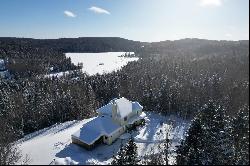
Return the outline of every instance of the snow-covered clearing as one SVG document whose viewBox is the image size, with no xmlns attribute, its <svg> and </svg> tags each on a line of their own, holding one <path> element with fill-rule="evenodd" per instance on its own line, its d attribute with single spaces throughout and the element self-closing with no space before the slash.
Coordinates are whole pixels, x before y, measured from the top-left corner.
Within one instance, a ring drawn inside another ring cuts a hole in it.
<svg viewBox="0 0 250 166">
<path fill-rule="evenodd" d="M 78 65 L 78 63 L 83 63 L 83 66 L 82 71 L 88 73 L 89 75 L 93 75 L 99 73 L 99 74 L 108 73 L 119 69 L 124 66 L 129 62 L 134 61 L 136 61 L 140 58 L 134 57 L 123 57 L 123 55 L 128 54 L 130 53 L 131 55 L 135 53 L 133 52 L 105 52 L 101 53 L 66 53 L 66 57 L 70 57 L 73 64 Z"/>
<path fill-rule="evenodd" d="M 71 121 L 59 124 L 57 124 L 28 135 L 21 139 L 17 143 L 24 157 L 27 153 L 31 161 L 27 164 L 97 164 L 109 164 L 114 153 L 115 155 L 119 149 L 121 142 L 125 143 L 129 139 L 130 135 L 127 133 L 123 135 L 116 141 L 111 145 L 100 144 L 97 147 L 90 151 L 71 143 L 71 135 L 81 128 L 84 124 L 93 118 L 80 121 Z M 162 142 L 165 137 L 167 129 L 172 128 L 171 132 L 171 136 L 174 140 L 171 148 L 173 149 L 179 142 L 189 125 L 189 122 L 175 117 L 166 117 L 153 113 L 147 113 L 146 121 L 145 125 L 137 128 L 137 130 L 133 131 L 132 134 L 138 147 L 138 154 L 143 155 L 150 151 L 150 149 L 156 147 L 157 143 Z M 174 162 L 174 158 L 172 158 L 171 162 Z"/>
<path fill-rule="evenodd" d="M 45 75 L 45 78 L 58 77 L 58 78 L 63 76 L 66 75 L 74 73 L 74 70 L 71 71 L 59 72 Z"/>
</svg>

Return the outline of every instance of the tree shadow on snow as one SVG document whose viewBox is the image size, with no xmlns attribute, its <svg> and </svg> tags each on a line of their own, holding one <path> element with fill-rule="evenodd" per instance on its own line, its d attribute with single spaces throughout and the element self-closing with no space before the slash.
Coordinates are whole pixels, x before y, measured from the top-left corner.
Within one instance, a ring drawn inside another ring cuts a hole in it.
<svg viewBox="0 0 250 166">
<path fill-rule="evenodd" d="M 141 144 L 142 143 L 144 144 L 142 150 L 140 150 L 144 153 L 146 153 L 149 148 L 154 144 L 155 138 L 154 138 L 159 128 L 161 128 L 163 123 L 166 123 L 166 117 L 162 118 L 162 116 L 158 114 L 152 114 L 154 115 L 149 114 L 148 116 L 150 120 L 150 121 L 147 122 L 145 126 L 141 127 L 146 129 L 143 131 L 142 137 L 144 137 L 145 141 L 142 140 Z M 135 137 L 140 134 L 141 131 L 135 131 L 133 134 L 134 138 Z M 139 141 L 138 139 L 138 143 L 140 143 L 140 139 Z"/>
<path fill-rule="evenodd" d="M 107 161 L 109 159 L 113 157 L 113 155 L 116 155 L 119 150 L 121 142 L 120 138 L 119 140 L 118 138 L 114 143 L 110 145 L 102 144 L 102 143 L 98 145 L 91 150 L 88 150 L 78 145 L 71 143 L 55 155 L 59 158 L 64 158 L 69 157 L 73 160 L 77 162 L 81 165 L 87 164 L 91 164 L 91 160 L 96 160 L 99 162 Z"/>
</svg>

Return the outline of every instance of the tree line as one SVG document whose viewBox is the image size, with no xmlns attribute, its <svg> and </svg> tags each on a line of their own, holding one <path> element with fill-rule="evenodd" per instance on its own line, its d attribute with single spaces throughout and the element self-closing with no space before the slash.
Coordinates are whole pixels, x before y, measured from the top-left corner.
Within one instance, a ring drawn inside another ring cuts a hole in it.
<svg viewBox="0 0 250 166">
<path fill-rule="evenodd" d="M 249 165 L 249 106 L 244 106 L 240 109 L 235 117 L 226 116 L 225 109 L 211 100 L 199 111 L 192 121 L 191 125 L 185 135 L 185 139 L 181 141 L 181 144 L 177 146 L 177 149 L 173 151 L 170 147 L 173 139 L 169 139 L 168 132 L 163 143 L 158 144 L 152 151 L 148 152 L 142 156 L 138 156 L 137 147 L 132 137 L 129 140 L 126 144 L 121 144 L 119 151 L 112 157 L 111 165 L 171 165 L 236 165 Z M 174 154 L 176 156 L 174 161 L 170 161 Z"/>
<path fill-rule="evenodd" d="M 191 119 L 197 116 L 208 102 L 212 101 L 217 105 L 224 109 L 220 112 L 232 119 L 238 116 L 238 112 L 244 108 L 249 108 L 249 45 L 247 41 L 231 42 L 184 40 L 172 42 L 146 43 L 144 47 L 137 47 L 136 54 L 140 59 L 136 62 L 131 62 L 127 65 L 118 71 L 101 75 L 89 76 L 79 71 L 73 73 L 59 78 L 54 77 L 50 78 L 39 77 L 40 74 L 46 74 L 48 66 L 57 68 L 60 71 L 78 69 L 65 56 L 60 49 L 50 48 L 47 46 L 34 47 L 35 43 L 30 45 L 21 40 L 4 42 L 0 40 L 1 42 L 0 48 L 1 56 L 9 61 L 9 69 L 14 78 L 9 80 L 0 80 L 0 122 L 2 127 L 7 129 L 2 131 L 0 146 L 10 151 L 11 143 L 27 134 L 52 125 L 70 120 L 81 119 L 88 118 L 95 115 L 95 109 L 107 103 L 112 99 L 116 97 L 123 96 L 131 100 L 138 100 L 144 107 L 144 111 L 152 111 L 167 115 L 174 114 L 181 117 Z M 236 140 L 235 147 L 242 147 L 242 139 L 247 130 L 243 130 L 241 135 Z M 237 134 L 231 134 L 228 129 L 223 132 L 230 137 Z M 208 125 L 204 117 L 200 122 Z M 240 159 L 246 152 L 244 151 L 238 155 Z M 18 64 L 26 66 L 18 68 Z M 183 142 L 183 146 L 190 143 Z M 248 110 L 247 109 L 243 109 L 244 113 Z M 186 162 L 180 158 L 181 161 Z"/>
</svg>

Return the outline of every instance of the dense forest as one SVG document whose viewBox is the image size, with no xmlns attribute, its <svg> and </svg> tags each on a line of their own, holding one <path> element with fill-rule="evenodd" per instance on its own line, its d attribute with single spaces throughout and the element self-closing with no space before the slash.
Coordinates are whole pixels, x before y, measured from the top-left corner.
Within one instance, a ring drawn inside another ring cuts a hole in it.
<svg viewBox="0 0 250 166">
<path fill-rule="evenodd" d="M 49 39 L 43 39 L 21 38 L 8 38 L 0 37 L 0 43 L 4 45 L 15 45 L 20 47 L 29 45 L 33 48 L 45 48 L 45 49 L 49 48 L 57 51 L 68 52 L 109 52 L 114 51 L 112 52 L 123 51 L 128 52 L 132 50 L 135 51 L 144 43 L 142 42 L 129 40 L 117 37 L 89 37 L 71 38 Z"/>
<path fill-rule="evenodd" d="M 79 69 L 79 66 L 76 66 L 71 63 L 70 58 L 65 57 L 64 53 L 71 52 L 92 52 L 125 51 L 136 50 L 140 47 L 141 43 L 120 38 L 98 37 L 72 38 L 50 39 L 42 39 L 20 38 L 8 38 L 0 37 L 0 59 L 5 59 L 8 63 L 8 68 L 16 79 L 22 77 L 28 77 L 35 76 L 41 74 L 47 74 L 55 72 L 73 70 Z"/>
<path fill-rule="evenodd" d="M 7 67 L 12 75 L 12 79 L 0 80 L 0 125 L 4 130 L 0 130 L 0 139 L 1 159 L 0 164 L 11 164 L 12 160 L 9 156 L 17 151 L 12 145 L 13 141 L 22 137 L 27 134 L 60 122 L 71 120 L 88 118 L 95 115 L 95 109 L 116 97 L 123 96 L 130 99 L 139 101 L 144 107 L 144 111 L 152 111 L 167 115 L 173 114 L 180 117 L 194 120 L 185 138 L 178 149 L 177 164 L 187 165 L 200 164 L 249 164 L 249 136 L 249 113 L 249 41 L 216 41 L 196 39 L 186 39 L 174 41 L 167 41 L 152 43 L 142 43 L 119 38 L 88 38 L 66 39 L 48 39 L 44 40 L 13 38 L 0 38 L 0 58 L 7 60 Z M 136 62 L 131 62 L 118 71 L 101 75 L 89 76 L 79 71 L 80 66 L 76 66 L 62 53 L 69 52 L 103 52 L 106 51 L 134 51 L 136 56 L 141 58 Z M 45 78 L 40 76 L 51 72 L 66 71 L 74 69 L 74 73 L 58 78 Z M 153 162 L 154 154 L 149 162 L 145 160 L 144 164 L 159 164 Z M 224 142 L 218 145 L 218 139 Z"/>
</svg>

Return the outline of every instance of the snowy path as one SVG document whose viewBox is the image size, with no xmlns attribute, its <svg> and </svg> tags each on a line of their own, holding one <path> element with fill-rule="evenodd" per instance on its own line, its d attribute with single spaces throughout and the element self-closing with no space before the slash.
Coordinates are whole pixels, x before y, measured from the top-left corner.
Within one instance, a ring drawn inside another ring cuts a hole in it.
<svg viewBox="0 0 250 166">
<path fill-rule="evenodd" d="M 139 138 L 135 138 L 134 141 L 137 143 L 162 143 L 166 140 L 162 139 L 164 140 L 144 140 Z"/>
</svg>

